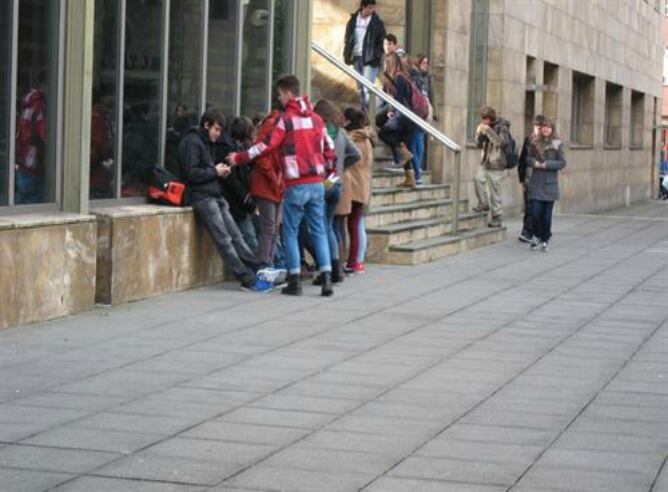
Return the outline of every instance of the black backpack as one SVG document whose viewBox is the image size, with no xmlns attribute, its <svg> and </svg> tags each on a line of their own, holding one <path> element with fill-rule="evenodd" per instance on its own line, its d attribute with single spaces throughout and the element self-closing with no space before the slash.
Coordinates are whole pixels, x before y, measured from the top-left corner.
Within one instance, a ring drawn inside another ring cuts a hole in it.
<svg viewBox="0 0 668 492">
<path fill-rule="evenodd" d="M 510 130 L 508 130 L 508 141 L 504 147 L 504 151 L 506 159 L 506 164 L 505 169 L 512 169 L 518 166 L 519 160 L 517 149 L 517 144 L 515 140 L 510 133 Z"/>
</svg>

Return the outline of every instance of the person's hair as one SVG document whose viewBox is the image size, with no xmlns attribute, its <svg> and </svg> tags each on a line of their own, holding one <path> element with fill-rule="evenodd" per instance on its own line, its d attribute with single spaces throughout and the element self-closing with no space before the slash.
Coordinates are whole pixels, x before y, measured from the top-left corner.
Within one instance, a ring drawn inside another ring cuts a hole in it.
<svg viewBox="0 0 668 492">
<path fill-rule="evenodd" d="M 314 112 L 320 116 L 326 124 L 331 123 L 339 127 L 343 127 L 344 123 L 343 115 L 338 107 L 330 101 L 325 99 L 321 99 L 315 104 L 314 108 Z"/>
<path fill-rule="evenodd" d="M 368 6 L 369 5 L 375 5 L 377 1 L 373 0 L 361 0 L 360 5 L 360 9 L 361 9 Z"/>
<path fill-rule="evenodd" d="M 424 61 L 424 60 L 429 58 L 428 55 L 427 55 L 423 53 L 419 53 L 415 58 L 415 66 L 419 69 L 420 64 Z"/>
<path fill-rule="evenodd" d="M 547 119 L 547 117 L 543 115 L 539 114 L 540 115 L 536 115 L 533 120 L 533 125 L 536 126 L 540 126 L 544 125 L 544 124 Z"/>
<path fill-rule="evenodd" d="M 362 109 L 358 109 L 353 107 L 347 107 L 344 112 L 344 116 L 348 123 L 345 128 L 348 131 L 350 131 L 364 128 L 369 126 L 369 122 L 368 113 Z"/>
<path fill-rule="evenodd" d="M 247 117 L 244 116 L 234 117 L 230 126 L 230 134 L 232 138 L 238 141 L 243 142 L 247 142 L 252 140 L 254 128 L 252 121 Z"/>
<path fill-rule="evenodd" d="M 480 115 L 481 119 L 491 118 L 492 120 L 496 120 L 496 112 L 493 108 L 489 106 L 486 106 L 481 109 Z"/>
<path fill-rule="evenodd" d="M 276 83 L 277 89 L 288 92 L 295 96 L 300 95 L 300 81 L 296 76 L 292 75 L 284 75 L 279 78 Z"/>
<path fill-rule="evenodd" d="M 201 117 L 200 122 L 200 127 L 204 128 L 206 123 L 210 125 L 217 123 L 223 128 L 225 128 L 225 123 L 226 123 L 224 114 L 220 111 L 214 108 L 208 108 Z"/>
<path fill-rule="evenodd" d="M 395 53 L 391 53 L 386 56 L 385 63 L 385 73 L 392 81 L 396 74 L 400 72 L 406 74 L 406 69 L 402 62 L 400 57 Z"/>
<path fill-rule="evenodd" d="M 253 125 L 257 127 L 261 123 L 262 123 L 267 116 L 268 115 L 262 112 L 260 112 L 255 114 L 255 116 L 253 116 L 252 121 Z"/>
<path fill-rule="evenodd" d="M 389 34 L 386 34 L 384 39 L 391 43 L 395 44 L 396 46 L 398 43 L 398 41 L 397 36 L 391 33 L 387 33 Z"/>
</svg>

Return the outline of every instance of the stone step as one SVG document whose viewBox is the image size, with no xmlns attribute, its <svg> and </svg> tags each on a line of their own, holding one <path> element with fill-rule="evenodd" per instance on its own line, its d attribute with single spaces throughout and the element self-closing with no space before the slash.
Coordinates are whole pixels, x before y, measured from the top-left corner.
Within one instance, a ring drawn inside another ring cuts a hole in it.
<svg viewBox="0 0 668 492">
<path fill-rule="evenodd" d="M 450 217 L 452 206 L 452 199 L 439 199 L 405 204 L 389 205 L 374 208 L 372 207 L 365 219 L 366 227 L 370 228 L 403 222 L 436 218 L 447 219 Z M 460 213 L 468 211 L 468 200 L 460 200 Z"/>
<path fill-rule="evenodd" d="M 405 178 L 402 170 L 398 170 L 397 172 L 391 172 L 383 170 L 377 170 L 373 172 L 372 181 L 372 189 L 389 188 L 395 188 L 398 183 L 402 182 Z M 422 174 L 425 185 L 431 184 L 431 173 L 427 171 Z"/>
<path fill-rule="evenodd" d="M 446 235 L 398 245 L 390 246 L 386 254 L 380 259 L 381 263 L 404 265 L 413 265 L 433 261 L 443 257 L 449 256 L 506 240 L 507 236 L 506 228 L 490 228 L 485 226 L 480 228 L 453 236 Z"/>
<path fill-rule="evenodd" d="M 452 221 L 439 218 L 405 222 L 371 228 L 367 228 L 367 261 L 381 261 L 383 256 L 387 252 L 389 247 L 441 236 L 452 232 Z M 459 215 L 459 228 L 460 232 L 481 228 L 486 225 L 486 216 L 482 213 L 468 213 Z"/>
<path fill-rule="evenodd" d="M 450 198 L 450 185 L 423 185 L 416 189 L 404 188 L 379 188 L 372 190 L 372 206 L 379 206 L 408 203 L 422 201 Z"/>
</svg>

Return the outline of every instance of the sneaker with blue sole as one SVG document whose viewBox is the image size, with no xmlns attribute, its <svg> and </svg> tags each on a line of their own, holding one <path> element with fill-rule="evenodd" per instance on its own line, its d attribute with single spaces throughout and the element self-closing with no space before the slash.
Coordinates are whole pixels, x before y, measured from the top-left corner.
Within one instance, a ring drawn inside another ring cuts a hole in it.
<svg viewBox="0 0 668 492">
<path fill-rule="evenodd" d="M 241 285 L 241 291 L 260 293 L 266 293 L 271 291 L 274 287 L 273 283 L 264 280 L 256 279 L 253 284 L 249 285 Z"/>
<path fill-rule="evenodd" d="M 274 286 L 278 286 L 286 284 L 287 274 L 287 270 L 283 269 L 278 269 L 267 267 L 269 268 L 264 268 L 257 271 L 256 276 L 257 280 L 262 281 L 268 282 Z"/>
</svg>

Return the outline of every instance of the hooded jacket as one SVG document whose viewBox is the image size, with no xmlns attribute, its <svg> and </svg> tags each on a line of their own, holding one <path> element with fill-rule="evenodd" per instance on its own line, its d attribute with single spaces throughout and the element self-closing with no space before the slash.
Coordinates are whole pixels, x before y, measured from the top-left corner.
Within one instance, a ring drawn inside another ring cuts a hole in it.
<svg viewBox="0 0 668 492">
<path fill-rule="evenodd" d="M 536 138 L 531 141 L 528 152 L 527 163 L 531 171 L 527 176 L 528 182 L 528 197 L 530 200 L 551 201 L 555 201 L 559 199 L 559 185 L 558 172 L 564 169 L 567 163 L 565 158 L 562 141 L 555 138 L 544 139 L 540 138 Z M 536 162 L 544 162 L 547 169 L 535 168 Z"/>
<path fill-rule="evenodd" d="M 220 179 L 221 191 L 223 196 L 228 203 L 231 215 L 237 224 L 247 218 L 248 214 L 254 213 L 256 205 L 250 193 L 249 178 L 251 169 L 244 167 L 234 167 L 229 175 Z M 224 162 L 225 157 L 232 152 L 238 152 L 244 150 L 243 145 L 235 140 L 228 132 L 224 132 L 215 146 L 215 162 Z"/>
<path fill-rule="evenodd" d="M 300 96 L 290 100 L 287 104 L 285 110 L 274 121 L 274 127 L 264 140 L 256 144 L 246 151 L 233 154 L 232 164 L 243 164 L 249 161 L 266 156 L 280 148 L 284 177 L 286 186 L 313 183 L 322 183 L 326 173 L 332 172 L 336 160 L 333 143 L 326 130 L 326 126 L 320 116 L 314 113 L 312 106 L 307 96 Z"/>
<path fill-rule="evenodd" d="M 385 27 L 383 22 L 375 12 L 372 16 L 366 31 L 363 44 L 362 57 L 363 65 L 369 65 L 375 67 L 379 67 L 384 53 L 383 44 L 386 33 Z M 356 22 L 359 10 L 351 15 L 346 27 L 344 42 L 344 62 L 351 66 L 354 62 L 355 30 Z"/>
<path fill-rule="evenodd" d="M 192 127 L 184 136 L 178 147 L 181 178 L 188 187 L 189 193 L 188 205 L 194 204 L 203 199 L 210 198 L 218 198 L 222 197 L 220 181 L 215 169 L 214 157 L 215 153 L 215 144 L 209 141 L 208 132 L 202 127 Z"/>
<path fill-rule="evenodd" d="M 361 160 L 350 169 L 351 177 L 351 200 L 366 205 L 370 202 L 371 196 L 371 183 L 373 171 L 373 161 L 374 163 L 371 129 L 367 127 L 353 130 L 349 133 L 351 138 L 358 148 L 361 154 Z"/>
<path fill-rule="evenodd" d="M 250 186 L 251 194 L 255 197 L 265 199 L 275 203 L 281 202 L 284 189 L 283 170 L 280 149 L 276 150 L 256 159 L 253 165 L 253 169 L 250 176 Z M 276 120 L 280 115 L 279 110 L 274 110 L 265 119 L 259 127 L 256 138 L 256 143 L 261 142 L 271 135 Z"/>
<path fill-rule="evenodd" d="M 487 170 L 505 170 L 506 166 L 506 162 L 505 147 L 508 143 L 510 139 L 510 122 L 502 118 L 497 118 L 490 126 L 483 128 L 480 124 L 476 132 L 476 142 L 478 147 L 482 149 L 481 163 Z"/>
</svg>

